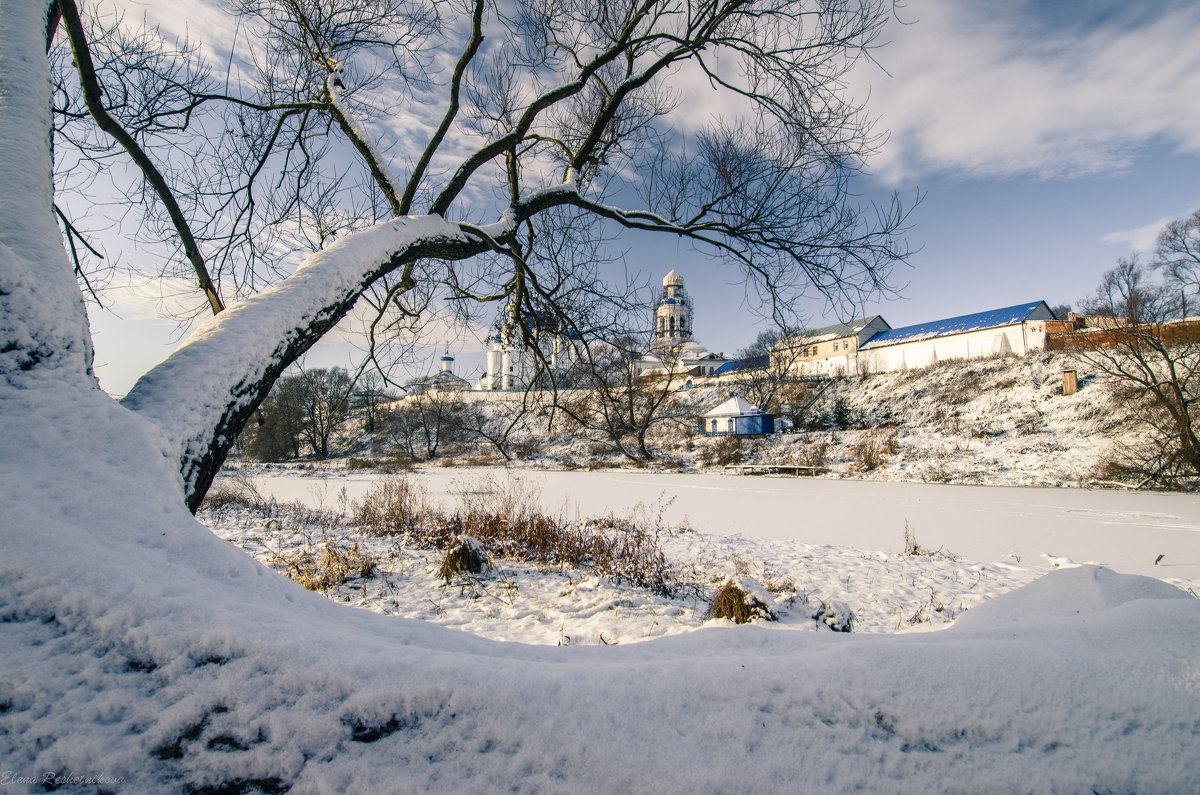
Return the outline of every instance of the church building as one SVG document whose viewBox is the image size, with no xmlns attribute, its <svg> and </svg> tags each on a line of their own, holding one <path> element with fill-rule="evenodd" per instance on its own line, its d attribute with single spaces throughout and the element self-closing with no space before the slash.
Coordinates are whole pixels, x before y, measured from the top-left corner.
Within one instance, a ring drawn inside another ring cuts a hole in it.
<svg viewBox="0 0 1200 795">
<path fill-rule="evenodd" d="M 694 376 L 709 376 L 732 359 L 721 353 L 712 353 L 693 339 L 694 315 L 692 302 L 686 290 L 683 277 L 673 267 L 663 279 L 661 296 L 654 311 L 654 333 L 649 352 L 634 364 L 635 377 L 670 373 Z"/>
</svg>

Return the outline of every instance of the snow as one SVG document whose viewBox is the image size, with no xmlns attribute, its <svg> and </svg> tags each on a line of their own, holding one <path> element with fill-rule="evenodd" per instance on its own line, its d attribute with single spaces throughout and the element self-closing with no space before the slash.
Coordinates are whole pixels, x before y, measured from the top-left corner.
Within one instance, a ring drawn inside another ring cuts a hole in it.
<svg viewBox="0 0 1200 795">
<path fill-rule="evenodd" d="M 250 399 L 245 393 L 280 359 L 280 353 L 321 316 L 328 316 L 341 303 L 356 297 L 365 279 L 394 255 L 419 241 L 464 239 L 465 234 L 459 227 L 434 216 L 393 219 L 346 236 L 305 260 L 291 276 L 269 289 L 235 304 L 204 323 L 170 356 L 140 379 L 122 402 L 125 407 L 142 414 L 165 431 L 175 452 L 197 454 L 224 417 L 237 408 L 239 399 Z"/>
<path fill-rule="evenodd" d="M 739 396 L 734 395 L 701 416 L 708 418 L 733 416 L 738 417 L 762 414 L 762 410 Z"/>
<path fill-rule="evenodd" d="M 362 262 L 430 221 L 387 223 L 324 253 L 326 266 L 225 313 L 138 387 L 134 412 L 100 392 L 89 372 L 78 290 L 68 290 L 71 269 L 48 226 L 44 127 L 47 92 L 41 3 L 0 0 L 0 196 L 11 197 L 0 216 L 0 328 L 26 351 L 41 347 L 49 357 L 27 368 L 0 361 L 0 782 L 13 791 L 263 791 L 325 792 L 766 791 L 1189 791 L 1200 778 L 1199 602 L 1153 580 L 1088 566 L 1059 570 L 980 607 L 976 621 L 929 634 L 833 633 L 802 623 L 780 627 L 711 625 L 642 643 L 556 646 L 494 641 L 420 621 L 347 607 L 280 577 L 196 521 L 184 508 L 178 466 L 180 447 L 204 428 L 234 379 L 253 374 L 270 352 L 241 335 L 265 334 L 270 348 L 320 303 L 317 280 L 353 279 Z M 839 563 L 834 550 L 816 549 L 813 564 Z"/>
<path fill-rule="evenodd" d="M 573 517 L 640 515 L 648 520 L 716 536 L 737 535 L 749 540 L 790 541 L 820 546 L 844 546 L 868 552 L 902 550 L 904 529 L 909 526 L 922 547 L 948 551 L 976 561 L 1003 561 L 1045 572 L 1066 564 L 1094 562 L 1126 572 L 1162 578 L 1180 587 L 1200 590 L 1200 496 L 1180 493 L 946 485 L 926 483 L 606 470 L 588 472 L 518 469 L 511 475 L 538 493 L 544 510 Z M 300 501 L 314 508 L 331 506 L 344 488 L 349 499 L 360 499 L 380 476 L 334 470 L 299 473 L 282 468 L 250 467 L 242 473 L 281 502 Z M 503 469 L 436 466 L 415 474 L 436 503 L 450 510 Z"/>
</svg>

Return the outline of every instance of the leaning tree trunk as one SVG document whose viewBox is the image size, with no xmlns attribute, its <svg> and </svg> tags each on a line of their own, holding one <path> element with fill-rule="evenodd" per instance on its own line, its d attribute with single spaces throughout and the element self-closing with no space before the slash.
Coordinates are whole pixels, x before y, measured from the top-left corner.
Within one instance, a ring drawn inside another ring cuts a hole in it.
<svg viewBox="0 0 1200 795">
<path fill-rule="evenodd" d="M 0 3 L 0 51 L 5 56 L 0 68 L 0 227 L 0 380 L 9 389 L 42 389 L 57 382 L 97 389 L 91 370 L 92 347 L 82 295 L 61 242 L 61 234 L 53 218 L 49 138 L 50 122 L 50 79 L 45 50 L 48 7 L 46 3 L 10 0 Z"/>
</svg>

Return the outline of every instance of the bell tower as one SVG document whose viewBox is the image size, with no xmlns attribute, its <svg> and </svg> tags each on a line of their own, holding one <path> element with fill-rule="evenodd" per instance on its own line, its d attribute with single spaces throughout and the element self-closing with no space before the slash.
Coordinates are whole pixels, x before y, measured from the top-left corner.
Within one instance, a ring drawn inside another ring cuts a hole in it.
<svg viewBox="0 0 1200 795">
<path fill-rule="evenodd" d="M 670 347 L 692 340 L 693 311 L 690 299 L 684 287 L 684 280 L 673 267 L 662 281 L 662 294 L 655 312 L 655 346 Z"/>
</svg>

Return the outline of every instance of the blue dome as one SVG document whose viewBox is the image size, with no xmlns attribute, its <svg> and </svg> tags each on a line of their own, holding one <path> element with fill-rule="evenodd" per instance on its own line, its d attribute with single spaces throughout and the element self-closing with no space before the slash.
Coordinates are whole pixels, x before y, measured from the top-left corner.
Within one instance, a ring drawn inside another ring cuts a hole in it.
<svg viewBox="0 0 1200 795">
<path fill-rule="evenodd" d="M 676 304 L 676 300 L 672 298 L 668 298 L 664 300 L 664 304 L 672 305 Z"/>
<path fill-rule="evenodd" d="M 455 358 L 447 353 L 442 357 L 441 357 L 440 361 L 447 362 L 453 362 Z"/>
</svg>

